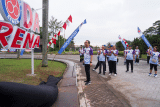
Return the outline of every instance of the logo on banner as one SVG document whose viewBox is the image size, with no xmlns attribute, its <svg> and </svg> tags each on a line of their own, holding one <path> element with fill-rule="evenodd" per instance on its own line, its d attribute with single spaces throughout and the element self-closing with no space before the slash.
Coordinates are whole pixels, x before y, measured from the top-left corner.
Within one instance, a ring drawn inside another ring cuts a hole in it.
<svg viewBox="0 0 160 107">
<path fill-rule="evenodd" d="M 2 6 L 4 13 L 5 17 L 13 24 L 18 24 L 20 22 L 22 14 L 22 8 L 20 4 L 20 0 L 1 0 Z"/>
</svg>

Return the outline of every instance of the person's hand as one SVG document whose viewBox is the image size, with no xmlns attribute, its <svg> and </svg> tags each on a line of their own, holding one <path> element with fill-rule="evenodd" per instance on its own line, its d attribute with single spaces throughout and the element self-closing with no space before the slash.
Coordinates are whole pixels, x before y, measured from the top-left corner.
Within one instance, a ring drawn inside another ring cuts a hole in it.
<svg viewBox="0 0 160 107">
<path fill-rule="evenodd" d="M 90 66 L 92 66 L 92 63 L 90 63 Z"/>
</svg>

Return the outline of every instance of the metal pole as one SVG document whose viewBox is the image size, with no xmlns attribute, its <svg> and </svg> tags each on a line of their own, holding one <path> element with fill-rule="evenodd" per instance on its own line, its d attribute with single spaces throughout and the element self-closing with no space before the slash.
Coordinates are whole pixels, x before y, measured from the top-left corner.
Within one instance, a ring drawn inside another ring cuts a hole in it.
<svg viewBox="0 0 160 107">
<path fill-rule="evenodd" d="M 32 73 L 30 74 L 34 74 L 34 49 L 31 49 L 31 57 L 32 55 L 31 62 L 31 67 Z"/>
<path fill-rule="evenodd" d="M 43 9 L 42 16 L 43 17 L 42 24 L 42 32 L 43 30 L 42 36 L 43 40 L 42 53 L 42 59 L 43 59 L 42 63 L 42 67 L 47 67 L 48 66 L 47 53 L 46 55 L 47 51 L 48 36 L 48 12 L 49 4 L 49 0 L 43 0 L 42 5 L 43 5 Z"/>
<path fill-rule="evenodd" d="M 64 31 L 64 44 L 65 42 L 65 29 Z M 65 48 L 64 51 L 65 53 Z"/>
</svg>

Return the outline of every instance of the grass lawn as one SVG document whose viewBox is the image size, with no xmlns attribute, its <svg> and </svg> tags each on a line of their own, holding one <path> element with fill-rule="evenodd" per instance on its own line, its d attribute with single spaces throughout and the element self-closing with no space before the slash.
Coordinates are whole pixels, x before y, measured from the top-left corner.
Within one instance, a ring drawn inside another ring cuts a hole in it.
<svg viewBox="0 0 160 107">
<path fill-rule="evenodd" d="M 142 54 L 141 57 L 143 59 L 147 59 L 147 54 Z"/>
<path fill-rule="evenodd" d="M 26 76 L 27 74 L 31 74 L 31 59 L 0 59 L 0 81 L 14 82 L 27 84 L 34 85 L 38 85 L 41 81 L 39 79 L 40 77 L 43 81 L 47 81 L 47 77 L 50 75 L 52 75 L 56 77 L 61 77 L 63 74 L 67 66 L 66 64 L 54 61 L 48 61 L 48 67 L 41 67 L 41 60 L 34 60 L 34 73 L 37 74 L 35 77 Z"/>
</svg>

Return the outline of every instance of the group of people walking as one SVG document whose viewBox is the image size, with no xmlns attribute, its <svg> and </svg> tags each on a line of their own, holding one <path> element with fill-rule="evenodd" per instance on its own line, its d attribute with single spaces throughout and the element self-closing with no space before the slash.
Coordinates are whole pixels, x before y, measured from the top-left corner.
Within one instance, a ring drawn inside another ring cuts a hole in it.
<svg viewBox="0 0 160 107">
<path fill-rule="evenodd" d="M 115 45 L 110 45 L 107 50 L 103 44 L 102 47 L 97 50 L 97 63 L 94 69 L 92 70 L 94 71 L 99 67 L 99 74 L 103 73 L 104 76 L 106 72 L 106 62 L 108 62 L 109 70 L 109 75 L 112 75 L 113 72 L 115 77 L 116 75 L 117 77 L 117 71 L 116 67 L 118 62 L 118 50 L 117 50 Z M 90 66 L 92 65 L 93 55 L 93 50 L 90 46 L 90 42 L 91 41 L 87 40 L 85 42 L 85 46 L 84 50 L 81 44 L 81 48 L 79 50 L 80 58 L 80 62 L 82 62 L 82 60 L 85 67 L 85 69 L 87 80 L 83 82 L 87 82 L 84 84 L 87 85 L 91 84 L 90 73 Z M 124 50 L 124 63 L 126 66 L 126 72 L 130 71 L 129 70 L 129 64 L 131 64 L 131 73 L 133 73 L 133 64 L 135 60 L 135 65 L 139 65 L 139 61 L 140 51 L 137 45 L 135 50 L 133 50 L 131 44 L 129 47 Z M 157 77 L 157 66 L 159 62 L 160 58 L 160 53 L 158 52 L 157 51 L 157 46 L 153 47 L 155 48 L 149 47 L 150 48 L 146 51 L 147 55 L 147 63 L 150 64 L 150 71 L 149 76 L 153 75 L 152 74 L 152 70 L 154 67 L 155 72 L 154 77 Z M 103 65 L 103 72 L 101 72 L 102 68 Z"/>
</svg>

